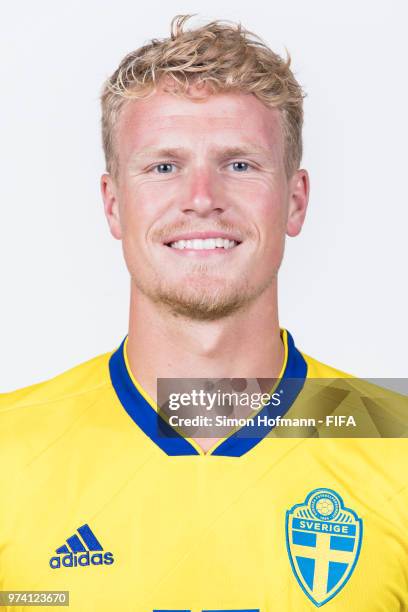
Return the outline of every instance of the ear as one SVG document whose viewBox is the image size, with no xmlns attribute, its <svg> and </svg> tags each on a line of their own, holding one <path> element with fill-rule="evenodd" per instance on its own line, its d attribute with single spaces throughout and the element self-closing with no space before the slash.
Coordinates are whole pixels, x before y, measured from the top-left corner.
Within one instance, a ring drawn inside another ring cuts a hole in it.
<svg viewBox="0 0 408 612">
<path fill-rule="evenodd" d="M 122 230 L 120 221 L 119 204 L 117 193 L 117 187 L 113 178 L 110 174 L 106 173 L 101 176 L 101 190 L 104 203 L 104 210 L 110 229 L 112 235 L 118 240 L 122 238 Z"/>
<path fill-rule="evenodd" d="M 302 228 L 306 213 L 308 202 L 310 185 L 307 170 L 299 169 L 293 175 L 289 182 L 289 197 L 288 214 L 286 231 L 287 235 L 293 237 L 298 235 Z"/>
</svg>

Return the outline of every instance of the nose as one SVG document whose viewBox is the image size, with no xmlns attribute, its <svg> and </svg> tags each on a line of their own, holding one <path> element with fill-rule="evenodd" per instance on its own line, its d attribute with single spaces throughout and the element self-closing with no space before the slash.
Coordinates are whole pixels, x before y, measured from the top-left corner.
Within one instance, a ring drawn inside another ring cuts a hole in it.
<svg viewBox="0 0 408 612">
<path fill-rule="evenodd" d="M 201 216 L 207 216 L 213 213 L 220 213 L 225 209 L 221 203 L 221 195 L 217 186 L 217 182 L 213 172 L 210 169 L 203 167 L 192 169 L 189 177 L 184 201 L 182 203 L 182 211 L 187 214 L 193 215 L 195 213 Z"/>
</svg>

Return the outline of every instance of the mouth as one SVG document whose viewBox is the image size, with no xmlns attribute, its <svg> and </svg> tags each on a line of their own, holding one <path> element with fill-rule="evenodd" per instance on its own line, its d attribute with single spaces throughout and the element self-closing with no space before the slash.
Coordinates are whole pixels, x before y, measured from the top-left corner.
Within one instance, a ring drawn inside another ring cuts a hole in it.
<svg viewBox="0 0 408 612">
<path fill-rule="evenodd" d="M 200 254 L 205 255 L 217 253 L 218 254 L 225 254 L 234 250 L 242 243 L 237 237 L 227 234 L 211 232 L 198 232 L 193 234 L 177 236 L 173 237 L 168 241 L 163 244 L 179 254 Z"/>
</svg>

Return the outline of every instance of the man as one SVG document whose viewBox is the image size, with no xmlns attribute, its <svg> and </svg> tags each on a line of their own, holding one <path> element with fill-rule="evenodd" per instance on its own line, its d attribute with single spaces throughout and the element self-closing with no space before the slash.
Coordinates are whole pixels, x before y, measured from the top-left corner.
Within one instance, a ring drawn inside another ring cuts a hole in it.
<svg viewBox="0 0 408 612">
<path fill-rule="evenodd" d="M 102 92 L 102 126 L 107 169 L 101 180 L 105 212 L 113 236 L 121 241 L 131 280 L 129 331 L 121 346 L 47 382 L 3 396 L 1 418 L 3 500 L 0 525 L 0 587 L 5 591 L 68 591 L 72 610 L 195 611 L 303 611 L 326 605 L 328 610 L 407 610 L 407 447 L 402 427 L 407 425 L 402 397 L 387 392 L 376 402 L 377 390 L 299 352 L 290 333 L 278 325 L 277 279 L 286 237 L 300 233 L 308 203 L 309 177 L 301 168 L 302 92 L 286 62 L 244 29 L 217 21 L 190 31 L 185 28 L 186 15 L 174 19 L 170 39 L 155 40 L 125 57 Z M 184 436 L 158 405 L 157 379 L 256 381 L 277 403 L 264 403 L 253 415 L 265 419 L 252 426 L 249 409 L 240 410 L 246 424 L 219 432 L 201 427 Z M 366 417 L 366 426 L 401 439 L 381 439 L 371 430 L 350 438 L 316 439 L 317 429 L 301 438 L 279 431 L 279 419 L 298 415 L 304 407 L 320 416 Z"/>
</svg>

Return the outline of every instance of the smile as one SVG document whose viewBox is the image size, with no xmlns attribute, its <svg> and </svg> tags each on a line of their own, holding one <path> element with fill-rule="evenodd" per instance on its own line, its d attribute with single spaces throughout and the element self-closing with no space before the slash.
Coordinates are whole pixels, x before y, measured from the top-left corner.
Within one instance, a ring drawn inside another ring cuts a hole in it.
<svg viewBox="0 0 408 612">
<path fill-rule="evenodd" d="M 210 250 L 219 249 L 228 250 L 235 247 L 239 244 L 236 240 L 231 240 L 219 237 L 215 238 L 201 239 L 181 240 L 175 241 L 168 244 L 171 248 L 182 250 L 186 249 L 193 250 Z"/>
</svg>

